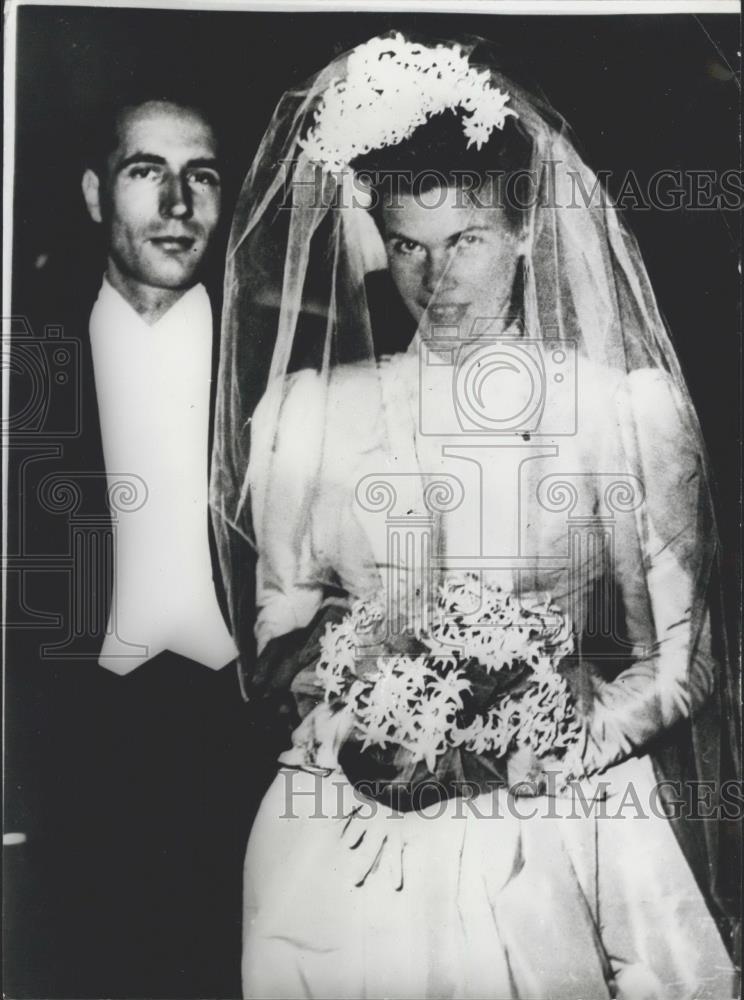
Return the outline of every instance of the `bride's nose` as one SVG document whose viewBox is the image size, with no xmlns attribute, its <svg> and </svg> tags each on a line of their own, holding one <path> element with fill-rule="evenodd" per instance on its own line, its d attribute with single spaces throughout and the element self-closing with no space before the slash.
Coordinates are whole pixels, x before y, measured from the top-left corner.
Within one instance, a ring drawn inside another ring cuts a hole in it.
<svg viewBox="0 0 744 1000">
<path fill-rule="evenodd" d="M 430 295 L 451 291 L 458 285 L 454 271 L 454 263 L 451 253 L 444 251 L 433 251 L 427 254 L 422 280 L 423 289 Z"/>
</svg>

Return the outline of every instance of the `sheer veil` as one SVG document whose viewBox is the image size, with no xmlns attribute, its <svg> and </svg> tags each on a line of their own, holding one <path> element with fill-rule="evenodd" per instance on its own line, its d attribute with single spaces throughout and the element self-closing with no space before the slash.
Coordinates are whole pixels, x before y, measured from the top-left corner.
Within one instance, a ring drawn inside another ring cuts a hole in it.
<svg viewBox="0 0 744 1000">
<path fill-rule="evenodd" d="M 414 398 L 409 417 L 385 373 L 397 365 L 426 375 L 432 336 L 445 337 L 446 384 L 464 386 L 457 425 L 441 418 L 438 432 L 449 446 L 464 434 L 481 447 L 521 446 L 539 449 L 522 481 L 520 551 L 506 553 L 524 590 L 545 583 L 567 603 L 578 594 L 571 613 L 585 637 L 582 656 L 594 671 L 585 677 L 590 769 L 599 771 L 636 749 L 654 750 L 660 777 L 711 782 L 713 806 L 722 806 L 722 780 L 737 773 L 736 686 L 726 657 L 718 592 L 718 546 L 707 459 L 696 414 L 636 242 L 576 147 L 566 124 L 547 104 L 500 74 L 483 40 L 420 44 L 414 52 L 433 91 L 457 77 L 460 56 L 480 75 L 459 122 L 474 118 L 479 93 L 489 97 L 493 142 L 473 143 L 485 159 L 512 135 L 525 151 L 512 193 L 519 192 L 523 237 L 508 322 L 465 337 L 451 329 L 435 334 L 429 308 L 417 324 L 405 309 L 391 279 L 371 187 L 357 165 L 383 146 L 390 155 L 407 136 L 396 132 L 395 119 L 413 98 L 394 68 L 415 43 L 391 33 L 340 56 L 304 85 L 282 97 L 247 174 L 234 215 L 227 262 L 211 490 L 211 504 L 233 627 L 251 669 L 257 552 L 260 582 L 295 579 L 291 618 L 278 608 L 260 642 L 309 621 L 320 600 L 350 589 L 338 567 L 307 557 L 308 519 L 319 477 L 350 436 L 378 435 L 424 483 L 406 510 L 428 509 L 436 536 L 452 506 L 445 487 L 431 493 L 431 469 L 414 439 L 424 400 Z M 677 823 L 678 833 L 709 895 L 725 906 L 719 813 L 709 807 L 695 824 Z M 516 412 L 488 416 L 485 384 L 507 366 L 531 386 Z M 323 161 L 315 129 L 323 109 L 347 108 L 337 140 L 353 152 L 352 163 Z M 382 498 L 371 486 L 356 493 L 366 511 Z M 508 195 L 503 159 L 494 152 L 493 167 Z M 353 97 L 358 79 L 368 88 L 367 105 Z M 582 421 L 600 429 L 582 437 Z M 615 580 L 597 599 L 599 581 Z M 586 572 L 593 551 L 601 564 Z M 596 626 L 604 613 L 612 628 Z"/>
</svg>

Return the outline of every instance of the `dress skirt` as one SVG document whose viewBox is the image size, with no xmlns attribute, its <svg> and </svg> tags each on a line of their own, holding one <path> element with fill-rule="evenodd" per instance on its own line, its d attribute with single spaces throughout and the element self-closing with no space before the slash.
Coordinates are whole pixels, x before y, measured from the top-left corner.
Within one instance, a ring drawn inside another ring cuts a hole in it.
<svg viewBox="0 0 744 1000">
<path fill-rule="evenodd" d="M 498 789 L 467 800 L 457 797 L 415 812 L 399 813 L 356 792 L 339 769 L 320 771 L 283 767 L 265 796 L 251 834 L 245 862 L 243 988 L 245 998 L 480 998 L 532 1000 L 692 1000 L 729 1000 L 736 995 L 733 966 L 669 824 L 654 805 L 652 761 L 647 757 L 629 760 L 603 775 L 600 795 L 597 786 L 560 797 L 518 797 Z"/>
</svg>

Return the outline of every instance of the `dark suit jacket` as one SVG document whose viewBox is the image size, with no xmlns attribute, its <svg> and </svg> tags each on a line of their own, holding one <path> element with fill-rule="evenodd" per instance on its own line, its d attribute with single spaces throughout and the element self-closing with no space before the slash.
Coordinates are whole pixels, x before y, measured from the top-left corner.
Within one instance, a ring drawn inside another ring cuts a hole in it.
<svg viewBox="0 0 744 1000">
<path fill-rule="evenodd" d="M 252 814 L 270 772 L 262 772 L 260 749 L 254 748 L 234 665 L 215 671 L 166 651 L 121 678 L 96 664 L 108 618 L 116 515 L 109 510 L 88 331 L 89 314 L 100 286 L 100 274 L 88 284 L 39 280 L 15 293 L 14 304 L 21 305 L 12 340 L 10 495 L 8 562 L 6 830 L 25 832 L 28 842 L 6 861 L 11 882 L 6 927 L 8 991 L 19 996 L 238 996 L 239 982 L 242 859 Z M 213 544 L 214 579 L 224 612 L 224 598 Z M 215 335 L 213 368 L 216 375 L 219 341 Z"/>
</svg>

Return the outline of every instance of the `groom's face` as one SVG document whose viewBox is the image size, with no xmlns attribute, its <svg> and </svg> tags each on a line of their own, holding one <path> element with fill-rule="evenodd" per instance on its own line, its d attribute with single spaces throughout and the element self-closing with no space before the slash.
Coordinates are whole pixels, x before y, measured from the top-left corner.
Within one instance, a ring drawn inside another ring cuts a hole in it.
<svg viewBox="0 0 744 1000">
<path fill-rule="evenodd" d="M 196 275 L 217 224 L 220 210 L 220 183 L 215 136 L 210 126 L 198 112 L 166 102 L 153 101 L 125 111 L 118 123 L 118 145 L 108 158 L 106 176 L 100 183 L 100 219 L 108 228 L 109 267 L 127 284 L 174 290 L 186 289 L 195 283 Z"/>
</svg>

